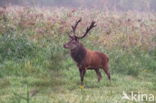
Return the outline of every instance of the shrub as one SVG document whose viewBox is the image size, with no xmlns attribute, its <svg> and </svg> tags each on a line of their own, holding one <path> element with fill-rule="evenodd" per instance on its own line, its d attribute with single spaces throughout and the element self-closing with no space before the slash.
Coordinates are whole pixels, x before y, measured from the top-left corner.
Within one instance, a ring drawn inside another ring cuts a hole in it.
<svg viewBox="0 0 156 103">
<path fill-rule="evenodd" d="M 26 58 L 31 58 L 35 56 L 37 50 L 37 46 L 32 42 L 25 37 L 23 36 L 19 36 L 7 34 L 6 34 L 0 37 L 0 57 L 1 61 L 4 60 L 20 60 Z"/>
</svg>

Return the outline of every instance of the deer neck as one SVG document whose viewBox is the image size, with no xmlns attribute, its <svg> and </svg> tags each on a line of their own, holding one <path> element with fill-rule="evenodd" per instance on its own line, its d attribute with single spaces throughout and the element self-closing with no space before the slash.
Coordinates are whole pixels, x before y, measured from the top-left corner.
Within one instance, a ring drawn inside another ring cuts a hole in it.
<svg viewBox="0 0 156 103">
<path fill-rule="evenodd" d="M 82 44 L 79 45 L 79 46 L 71 50 L 71 56 L 75 62 L 77 62 L 78 64 L 82 64 L 81 63 L 84 59 L 86 55 L 87 51 L 86 50 Z"/>
</svg>

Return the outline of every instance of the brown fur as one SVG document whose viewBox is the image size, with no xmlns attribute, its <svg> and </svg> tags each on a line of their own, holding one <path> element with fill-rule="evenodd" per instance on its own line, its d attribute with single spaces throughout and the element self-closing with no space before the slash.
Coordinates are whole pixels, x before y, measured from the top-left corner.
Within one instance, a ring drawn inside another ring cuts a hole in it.
<svg viewBox="0 0 156 103">
<path fill-rule="evenodd" d="M 86 68 L 88 69 L 93 68 L 101 68 L 106 65 L 107 65 L 109 60 L 107 56 L 106 55 L 102 53 L 97 51 L 93 51 L 88 49 L 86 49 L 87 52 L 85 57 L 82 63 L 84 63 L 82 65 Z"/>
<path fill-rule="evenodd" d="M 99 70 L 100 68 L 104 70 L 109 79 L 110 79 L 109 67 L 108 66 L 109 59 L 107 55 L 103 53 L 97 51 L 93 51 L 89 49 L 85 48 L 84 47 L 81 43 L 80 45 L 75 48 L 76 49 L 71 50 L 71 55 L 75 62 L 76 62 L 79 69 L 80 70 L 81 84 L 83 84 L 83 80 L 86 70 L 95 70 L 95 73 L 96 71 L 98 77 L 98 81 L 100 81 L 102 77 L 102 76 Z"/>
</svg>

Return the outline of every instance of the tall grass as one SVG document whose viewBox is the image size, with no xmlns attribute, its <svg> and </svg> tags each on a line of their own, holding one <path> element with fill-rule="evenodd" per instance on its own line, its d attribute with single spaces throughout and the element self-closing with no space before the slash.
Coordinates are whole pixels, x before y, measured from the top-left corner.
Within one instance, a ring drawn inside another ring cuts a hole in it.
<svg viewBox="0 0 156 103">
<path fill-rule="evenodd" d="M 74 99 L 78 102 L 89 101 L 83 97 L 94 95 L 93 91 L 97 93 L 98 98 L 104 99 L 101 93 L 99 88 L 110 90 L 105 92 L 106 97 L 105 102 L 110 102 L 110 98 L 114 95 L 113 101 L 119 99 L 118 92 L 123 89 L 130 90 L 139 90 L 141 87 L 140 81 L 142 80 L 147 91 L 155 90 L 154 85 L 156 69 L 156 34 L 156 19 L 155 14 L 149 13 L 150 14 L 131 12 L 124 13 L 118 12 L 106 12 L 94 10 L 85 10 L 77 9 L 73 10 L 65 8 L 48 8 L 50 9 L 42 8 L 14 7 L 0 8 L 0 90 L 0 102 L 6 103 L 11 101 L 2 98 L 3 94 L 10 95 L 6 98 L 16 99 L 13 103 L 17 102 L 16 96 L 12 95 L 13 91 L 17 91 L 18 94 L 24 93 L 25 88 L 21 87 L 28 84 L 30 90 L 32 89 L 39 90 L 39 93 L 43 99 L 33 99 L 30 103 L 43 103 L 44 99 L 48 103 L 51 101 L 62 103 L 73 101 L 72 96 L 69 100 L 64 99 L 81 92 L 76 89 L 79 84 L 79 74 L 76 65 L 72 60 L 69 54 L 69 51 L 63 48 L 63 44 L 69 40 L 67 34 L 70 32 L 71 26 L 80 16 L 84 19 L 77 29 L 78 35 L 84 32 L 86 27 L 92 19 L 97 22 L 97 27 L 85 38 L 81 42 L 88 48 L 101 51 L 109 55 L 110 61 L 110 67 L 113 84 L 109 84 L 106 80 L 98 84 L 94 82 L 96 79 L 96 75 L 92 72 L 88 72 L 86 75 L 86 84 L 89 88 L 94 88 L 87 90 L 82 95 L 82 100 Z M 69 94 L 67 93 L 72 90 L 74 90 L 73 94 Z M 65 98 L 59 93 L 67 94 Z M 49 94 L 49 97 L 44 97 L 44 94 Z M 91 98 L 89 103 L 95 101 Z M 115 90 L 111 92 L 111 87 L 115 89 Z M 51 96 L 51 90 L 55 94 Z M 23 103 L 26 101 L 19 101 L 19 103 Z M 146 80 L 142 79 L 146 76 Z M 58 98 L 59 95 L 63 98 Z M 117 89 L 113 86 L 116 85 Z M 5 88 L 11 88 L 9 89 L 3 89 Z"/>
</svg>

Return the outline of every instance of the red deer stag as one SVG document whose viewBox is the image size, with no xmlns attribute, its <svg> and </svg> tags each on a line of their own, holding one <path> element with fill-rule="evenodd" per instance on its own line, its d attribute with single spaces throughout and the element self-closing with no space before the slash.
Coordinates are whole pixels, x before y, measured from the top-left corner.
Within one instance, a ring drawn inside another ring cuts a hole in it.
<svg viewBox="0 0 156 103">
<path fill-rule="evenodd" d="M 97 74 L 98 80 L 99 82 L 102 78 L 102 76 L 99 70 L 100 68 L 103 69 L 107 76 L 109 80 L 111 79 L 110 76 L 109 68 L 108 65 L 109 59 L 107 55 L 101 52 L 95 51 L 90 50 L 84 47 L 82 43 L 79 42 L 79 40 L 83 38 L 87 35 L 90 30 L 96 26 L 95 21 L 92 21 L 89 27 L 87 27 L 86 31 L 83 36 L 79 37 L 74 34 L 76 34 L 76 30 L 77 26 L 81 21 L 81 19 L 77 20 L 74 26 L 72 26 L 72 35 L 68 34 L 70 39 L 70 41 L 68 43 L 64 44 L 64 48 L 70 49 L 70 53 L 73 60 L 76 62 L 79 69 L 81 82 L 81 85 L 83 85 L 83 81 L 86 70 L 90 69 L 91 70 L 95 70 L 96 74 Z"/>
</svg>

